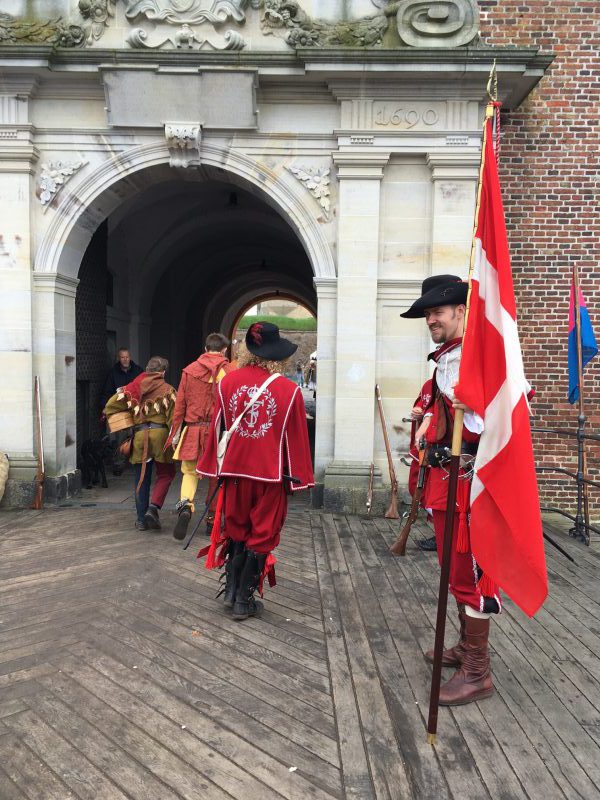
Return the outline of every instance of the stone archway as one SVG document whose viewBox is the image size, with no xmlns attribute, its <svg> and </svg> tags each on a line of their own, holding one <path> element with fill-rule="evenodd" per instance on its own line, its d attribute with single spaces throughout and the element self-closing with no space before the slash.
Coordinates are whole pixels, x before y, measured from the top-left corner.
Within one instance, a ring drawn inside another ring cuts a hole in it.
<svg viewBox="0 0 600 800">
<path fill-rule="evenodd" d="M 273 229 L 272 254 L 277 252 L 276 230 L 287 227 L 304 256 L 297 252 L 296 259 L 305 258 L 310 271 L 310 284 L 314 278 L 335 281 L 335 272 L 331 250 L 318 221 L 312 217 L 298 188 L 286 172 L 277 175 L 247 156 L 228 149 L 206 144 L 203 148 L 202 166 L 198 170 L 182 169 L 175 170 L 168 166 L 169 151 L 163 144 L 152 144 L 127 151 L 98 168 L 63 199 L 40 244 L 35 261 L 34 282 L 34 317 L 39 347 L 34 347 L 35 371 L 43 376 L 47 389 L 44 419 L 48 474 L 58 476 L 74 471 L 76 464 L 76 417 L 75 396 L 76 370 L 74 358 L 76 352 L 74 302 L 80 265 L 90 241 L 101 223 L 115 214 L 115 220 L 127 213 L 128 205 L 153 187 L 164 186 L 175 181 L 188 188 L 215 177 L 254 197 L 263 214 Z M 292 274 L 284 276 L 281 270 L 272 273 L 259 276 L 266 290 L 277 288 L 299 290 L 316 305 L 315 291 Z M 237 279 L 231 311 L 224 307 L 221 296 L 212 303 L 213 320 L 221 308 L 230 315 L 251 288 Z M 151 301 L 140 288 L 129 292 L 135 300 L 141 330 Z M 150 257 L 140 269 L 152 269 Z"/>
</svg>

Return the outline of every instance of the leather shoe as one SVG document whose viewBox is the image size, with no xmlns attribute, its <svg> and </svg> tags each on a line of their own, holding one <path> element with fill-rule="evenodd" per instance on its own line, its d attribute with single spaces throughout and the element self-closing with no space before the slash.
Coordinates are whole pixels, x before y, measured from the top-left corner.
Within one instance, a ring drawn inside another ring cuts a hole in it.
<svg viewBox="0 0 600 800">
<path fill-rule="evenodd" d="M 416 545 L 420 550 L 429 552 L 432 551 L 436 551 L 436 540 L 435 535 L 431 537 L 417 540 Z"/>
</svg>

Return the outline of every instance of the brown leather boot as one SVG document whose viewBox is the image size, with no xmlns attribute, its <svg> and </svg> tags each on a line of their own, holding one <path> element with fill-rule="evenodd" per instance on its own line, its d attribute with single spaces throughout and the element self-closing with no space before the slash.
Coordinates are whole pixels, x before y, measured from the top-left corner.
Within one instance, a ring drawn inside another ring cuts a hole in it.
<svg viewBox="0 0 600 800">
<path fill-rule="evenodd" d="M 486 698 L 492 695 L 494 691 L 490 668 L 490 661 L 488 647 L 490 620 L 475 618 L 466 615 L 465 622 L 465 651 L 461 667 L 457 671 L 440 689 L 439 705 L 452 706 L 465 704 Z"/>
<path fill-rule="evenodd" d="M 460 630 L 458 643 L 454 646 L 443 651 L 442 662 L 442 666 L 449 667 L 460 667 L 464 658 L 465 646 L 465 621 L 466 617 L 465 606 L 463 603 L 457 603 Z M 424 655 L 424 659 L 429 663 L 433 663 L 434 659 L 434 649 L 427 651 Z"/>
</svg>

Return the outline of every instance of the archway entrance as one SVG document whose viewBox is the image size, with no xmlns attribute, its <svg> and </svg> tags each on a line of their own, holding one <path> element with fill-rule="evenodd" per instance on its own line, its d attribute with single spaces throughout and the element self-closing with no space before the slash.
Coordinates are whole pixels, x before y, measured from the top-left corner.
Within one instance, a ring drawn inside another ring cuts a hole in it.
<svg viewBox="0 0 600 800">
<path fill-rule="evenodd" d="M 77 440 L 100 434 L 102 428 L 98 419 L 102 401 L 103 382 L 118 347 L 128 347 L 134 360 L 142 366 L 150 355 L 161 354 L 170 360 L 169 380 L 176 385 L 182 368 L 201 352 L 206 335 L 213 330 L 229 334 L 240 314 L 259 298 L 279 295 L 292 297 L 315 313 L 317 304 L 311 265 L 302 245 L 288 221 L 264 199 L 225 172 L 209 167 L 197 171 L 195 180 L 183 179 L 172 169 L 170 179 L 151 184 L 124 201 L 97 228 L 85 252 L 80 269 L 76 301 Z"/>
</svg>

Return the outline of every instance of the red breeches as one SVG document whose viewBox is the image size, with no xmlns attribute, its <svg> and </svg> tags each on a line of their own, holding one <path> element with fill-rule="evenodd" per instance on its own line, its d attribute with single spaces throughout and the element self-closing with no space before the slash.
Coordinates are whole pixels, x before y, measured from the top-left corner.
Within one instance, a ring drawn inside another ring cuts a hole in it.
<svg viewBox="0 0 600 800">
<path fill-rule="evenodd" d="M 270 483 L 243 478 L 227 478 L 223 487 L 225 492 L 223 509 L 224 519 L 223 535 L 235 541 L 245 542 L 247 548 L 259 553 L 269 554 L 280 542 L 280 533 L 287 515 L 287 495 L 282 483 Z"/>
<path fill-rule="evenodd" d="M 463 603 L 480 612 L 484 612 L 484 597 L 478 587 L 478 575 L 477 564 L 471 552 L 459 553 L 456 548 L 458 536 L 459 515 L 455 514 L 454 522 L 453 545 L 451 553 L 451 559 L 449 585 L 449 589 L 459 603 Z M 433 510 L 433 519 L 438 557 L 441 565 L 441 559 L 443 544 L 443 538 L 446 515 L 445 511 Z M 500 607 L 500 589 L 496 586 L 492 595 L 497 601 Z"/>
</svg>

